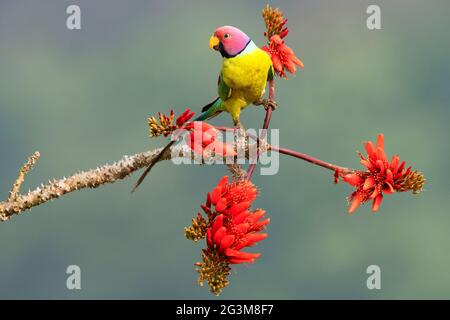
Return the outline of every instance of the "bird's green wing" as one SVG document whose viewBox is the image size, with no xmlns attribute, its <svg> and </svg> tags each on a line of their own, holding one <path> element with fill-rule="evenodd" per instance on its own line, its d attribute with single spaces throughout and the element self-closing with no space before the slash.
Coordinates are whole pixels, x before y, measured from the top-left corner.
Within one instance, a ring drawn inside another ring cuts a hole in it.
<svg viewBox="0 0 450 320">
<path fill-rule="evenodd" d="M 232 90 L 223 80 L 222 74 L 220 74 L 218 80 L 218 93 L 221 100 L 224 101 L 228 99 L 231 95 L 232 94 Z"/>
<path fill-rule="evenodd" d="M 231 96 L 232 90 L 223 80 L 221 73 L 218 78 L 218 93 L 219 97 L 213 101 L 202 108 L 202 112 L 194 121 L 204 121 L 213 117 L 217 115 L 223 111 L 223 101 L 227 100 Z"/>
</svg>

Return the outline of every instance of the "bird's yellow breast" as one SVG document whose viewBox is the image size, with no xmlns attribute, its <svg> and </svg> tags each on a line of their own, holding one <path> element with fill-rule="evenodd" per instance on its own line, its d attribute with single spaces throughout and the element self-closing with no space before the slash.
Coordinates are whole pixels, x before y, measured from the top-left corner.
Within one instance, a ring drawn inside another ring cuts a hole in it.
<svg viewBox="0 0 450 320">
<path fill-rule="evenodd" d="M 258 48 L 255 49 L 255 50 L 244 55 L 231 58 L 224 58 L 222 69 L 222 77 L 226 85 L 232 89 L 231 97 L 237 99 L 241 99 L 245 101 L 247 105 L 257 101 L 264 93 L 269 69 L 272 63 L 268 54 L 264 51 Z"/>
</svg>

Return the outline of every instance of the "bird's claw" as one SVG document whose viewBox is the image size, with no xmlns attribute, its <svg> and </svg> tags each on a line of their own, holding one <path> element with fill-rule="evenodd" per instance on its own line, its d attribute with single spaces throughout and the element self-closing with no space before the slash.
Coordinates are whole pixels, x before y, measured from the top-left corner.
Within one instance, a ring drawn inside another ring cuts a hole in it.
<svg viewBox="0 0 450 320">
<path fill-rule="evenodd" d="M 272 108 L 272 110 L 275 110 L 278 106 L 276 102 L 274 100 L 268 99 L 266 103 L 265 105 L 264 103 L 264 107 L 267 111 L 268 108 Z"/>
<path fill-rule="evenodd" d="M 254 104 L 257 105 L 262 105 L 267 111 L 270 107 L 273 111 L 274 110 L 278 107 L 277 103 L 273 100 L 269 99 L 261 99 Z"/>
</svg>

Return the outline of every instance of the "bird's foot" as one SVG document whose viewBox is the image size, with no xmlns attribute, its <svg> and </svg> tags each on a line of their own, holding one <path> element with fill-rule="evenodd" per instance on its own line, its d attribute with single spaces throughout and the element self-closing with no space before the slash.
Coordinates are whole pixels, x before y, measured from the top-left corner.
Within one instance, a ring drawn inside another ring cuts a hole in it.
<svg viewBox="0 0 450 320">
<path fill-rule="evenodd" d="M 244 128 L 241 122 L 239 121 L 235 121 L 234 123 L 234 127 L 236 130 L 240 130 L 244 129 Z"/>
<path fill-rule="evenodd" d="M 234 125 L 235 133 L 237 133 L 239 135 L 245 135 L 245 128 L 239 120 L 235 121 L 234 120 Z"/>
<path fill-rule="evenodd" d="M 270 99 L 261 99 L 254 103 L 256 105 L 260 105 L 264 106 L 264 107 L 267 111 L 269 107 L 270 108 L 273 110 L 274 110 L 278 107 L 276 102 Z"/>
</svg>

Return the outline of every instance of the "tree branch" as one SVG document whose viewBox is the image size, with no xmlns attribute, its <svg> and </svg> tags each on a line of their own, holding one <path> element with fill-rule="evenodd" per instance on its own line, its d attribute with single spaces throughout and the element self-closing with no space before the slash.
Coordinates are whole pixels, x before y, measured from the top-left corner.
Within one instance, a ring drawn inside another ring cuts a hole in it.
<svg viewBox="0 0 450 320">
<path fill-rule="evenodd" d="M 78 172 L 69 177 L 51 181 L 25 194 L 20 194 L 20 188 L 24 181 L 27 174 L 39 158 L 40 154 L 36 152 L 30 157 L 25 165 L 20 169 L 18 177 L 12 187 L 8 199 L 0 203 L 0 221 L 7 221 L 15 214 L 20 213 L 69 193 L 86 188 L 95 188 L 124 179 L 134 172 L 151 164 L 171 159 L 175 157 L 184 157 L 195 161 L 199 160 L 197 155 L 185 144 L 171 146 L 170 151 L 158 158 L 161 148 L 125 157 L 112 164 L 107 164 L 91 170 Z M 269 145 L 266 141 L 250 134 L 249 137 L 257 141 L 258 145 L 257 153 L 266 152 L 270 150 L 294 157 L 331 170 L 335 171 L 335 175 L 341 175 L 354 171 L 351 169 L 335 165 L 293 150 Z M 220 159 L 225 163 L 235 179 L 243 179 L 247 174 L 240 165 L 236 164 L 236 159 L 230 163 L 229 158 L 224 157 Z M 246 135 L 238 135 L 235 143 L 235 147 L 238 154 L 245 154 L 245 158 L 250 158 L 250 147 L 246 139 Z M 203 156 L 201 161 L 211 163 L 218 159 L 216 154 L 210 153 Z M 233 130 L 235 129 L 218 127 L 221 130 Z"/>
<path fill-rule="evenodd" d="M 19 176 L 10 193 L 10 196 L 6 201 L 0 203 L 0 220 L 5 221 L 11 218 L 11 216 L 22 212 L 68 193 L 85 188 L 94 188 L 123 179 L 135 171 L 149 165 L 161 149 L 159 148 L 154 150 L 129 156 L 125 156 L 119 161 L 112 164 L 107 164 L 92 170 L 79 172 L 67 178 L 49 181 L 46 185 L 42 185 L 29 193 L 22 195 L 17 192 L 25 177 L 25 175 L 35 161 L 29 161 L 20 171 Z M 37 156 L 33 159 L 37 160 Z"/>
<path fill-rule="evenodd" d="M 95 188 L 124 179 L 134 172 L 153 163 L 163 148 L 158 148 L 153 150 L 129 156 L 125 156 L 120 160 L 112 164 L 107 164 L 91 170 L 78 172 L 67 178 L 49 181 L 46 185 L 42 185 L 34 190 L 24 194 L 20 194 L 19 190 L 24 180 L 26 175 L 41 155 L 37 152 L 30 157 L 28 161 L 19 171 L 19 175 L 10 192 L 10 195 L 6 201 L 0 202 L 0 221 L 7 221 L 14 215 L 30 209 L 34 207 L 67 194 L 81 189 L 90 188 Z M 175 154 L 178 157 L 185 157 L 196 161 L 198 157 L 192 151 L 186 144 L 176 145 L 171 147 L 171 152 L 167 152 L 160 158 L 156 162 L 172 159 Z M 249 154 L 249 147 L 245 140 L 245 137 L 241 137 L 235 142 L 236 150 L 243 151 L 248 159 Z M 240 176 L 244 174 L 240 166 L 229 164 L 227 165 L 234 177 Z M 214 161 L 218 157 L 213 152 L 208 155 L 204 155 L 201 160 L 209 163 Z M 269 145 L 262 144 L 259 150 L 262 152 L 268 151 Z M 229 159 L 223 158 L 223 163 L 228 163 Z"/>
</svg>

